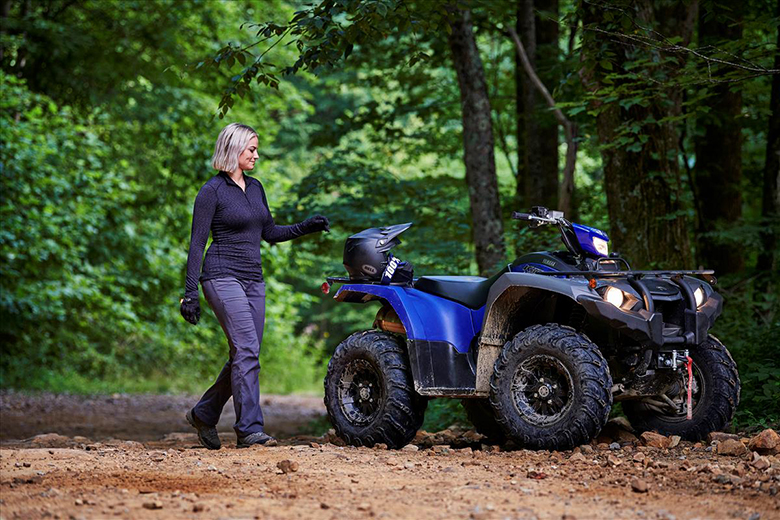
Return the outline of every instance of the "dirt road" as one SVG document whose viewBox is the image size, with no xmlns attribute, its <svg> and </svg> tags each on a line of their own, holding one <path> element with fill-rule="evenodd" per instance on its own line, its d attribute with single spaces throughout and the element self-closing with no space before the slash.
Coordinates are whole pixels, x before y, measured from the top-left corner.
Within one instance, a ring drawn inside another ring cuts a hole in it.
<svg viewBox="0 0 780 520">
<path fill-rule="evenodd" d="M 417 443 L 399 451 L 338 446 L 334 437 L 282 437 L 278 446 L 237 450 L 232 433 L 222 435 L 224 449 L 215 452 L 202 449 L 186 425 L 141 443 L 94 426 L 95 438 L 75 437 L 79 430 L 57 412 L 51 415 L 65 421 L 59 433 L 14 440 L 9 433 L 33 431 L 8 402 L 19 395 L 1 394 L 0 509 L 1 518 L 181 518 L 336 519 L 369 518 L 579 519 L 598 518 L 698 519 L 721 518 L 763 519 L 780 518 L 780 458 L 754 455 L 746 448 L 740 456 L 719 455 L 708 445 L 682 442 L 675 448 L 655 448 L 624 440 L 622 444 L 585 446 L 566 452 L 499 451 L 497 447 L 481 445 L 473 432 L 445 432 L 435 435 L 418 434 Z M 180 422 L 177 397 L 153 396 L 161 402 L 171 399 L 171 424 Z M 133 419 L 122 414 L 134 406 L 117 406 L 109 425 Z M 310 420 L 322 411 L 315 398 L 305 415 Z M 37 412 L 35 399 L 26 398 L 26 414 Z M 308 398 L 295 398 L 301 412 Z M 278 397 L 276 403 L 286 410 L 284 397 Z"/>
</svg>

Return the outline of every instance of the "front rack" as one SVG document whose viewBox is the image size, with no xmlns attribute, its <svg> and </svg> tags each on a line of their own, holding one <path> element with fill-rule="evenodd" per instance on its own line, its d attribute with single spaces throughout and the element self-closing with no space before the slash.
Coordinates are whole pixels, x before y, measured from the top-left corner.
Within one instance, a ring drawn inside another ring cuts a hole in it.
<svg viewBox="0 0 780 520">
<path fill-rule="evenodd" d="M 549 271 L 532 273 L 548 276 L 583 276 L 587 278 L 613 278 L 626 277 L 630 276 L 639 279 L 649 276 L 670 276 L 699 275 L 705 278 L 705 280 L 711 283 L 716 283 L 716 279 L 714 276 L 714 270 L 633 270 L 629 271 Z"/>
</svg>

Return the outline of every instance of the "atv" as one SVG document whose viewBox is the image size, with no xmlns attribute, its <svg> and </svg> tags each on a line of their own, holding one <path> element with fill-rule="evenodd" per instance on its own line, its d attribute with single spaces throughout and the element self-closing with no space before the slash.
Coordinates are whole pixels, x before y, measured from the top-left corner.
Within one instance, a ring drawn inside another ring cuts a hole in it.
<svg viewBox="0 0 780 520">
<path fill-rule="evenodd" d="M 616 401 L 634 428 L 640 431 L 651 430 L 693 441 L 724 428 L 733 416 L 741 393 L 736 363 L 718 339 L 708 333 L 722 310 L 722 297 L 711 287 L 716 281 L 711 270 L 633 271 L 625 259 L 609 251 L 609 238 L 603 231 L 566 220 L 563 213 L 536 206 L 530 213 L 513 213 L 513 219 L 528 221 L 531 227 L 558 226 L 565 251 L 527 253 L 488 278 L 469 276 L 413 276 L 413 267 L 389 253 L 412 223 L 365 230 L 346 239 L 343 262 L 350 277 L 329 277 L 322 287 L 326 294 L 334 283 L 342 284 L 333 297 L 339 302 L 380 304 L 372 329 L 353 333 L 338 345 L 329 363 L 325 381 L 325 404 L 336 433 L 349 444 L 369 447 L 381 442 L 394 449 L 407 445 L 421 426 L 428 399 L 435 397 L 460 398 L 477 431 L 498 442 L 510 440 L 523 448 L 561 450 L 587 443 L 602 430 Z"/>
</svg>

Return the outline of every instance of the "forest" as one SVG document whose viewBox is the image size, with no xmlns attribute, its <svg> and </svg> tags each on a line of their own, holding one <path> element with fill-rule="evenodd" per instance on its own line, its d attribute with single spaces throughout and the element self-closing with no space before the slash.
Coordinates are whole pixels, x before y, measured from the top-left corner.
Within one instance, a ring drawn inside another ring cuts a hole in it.
<svg viewBox="0 0 780 520">
<path fill-rule="evenodd" d="M 343 240 L 365 228 L 413 222 L 394 254 L 414 264 L 416 274 L 489 275 L 524 252 L 562 248 L 557 232 L 531 230 L 510 217 L 537 204 L 564 211 L 569 219 L 609 232 L 612 247 L 638 268 L 714 268 L 725 305 L 713 331 L 734 355 L 743 385 L 735 427 L 767 426 L 780 422 L 780 186 L 780 1 L 614 0 L 264 0 L 1 0 L 0 5 L 0 323 L 0 389 L 86 393 L 200 391 L 211 381 L 228 353 L 224 334 L 203 300 L 204 319 L 194 328 L 179 316 L 195 194 L 214 173 L 209 163 L 218 132 L 228 122 L 243 122 L 258 130 L 260 159 L 251 175 L 262 181 L 276 222 L 288 225 L 318 213 L 329 217 L 331 232 L 262 248 L 268 303 L 260 380 L 262 393 L 321 392 L 328 356 L 348 333 L 370 327 L 377 307 L 336 304 L 319 289 L 326 276 L 343 276 Z M 458 411 L 443 405 L 429 409 L 450 419 Z"/>
</svg>

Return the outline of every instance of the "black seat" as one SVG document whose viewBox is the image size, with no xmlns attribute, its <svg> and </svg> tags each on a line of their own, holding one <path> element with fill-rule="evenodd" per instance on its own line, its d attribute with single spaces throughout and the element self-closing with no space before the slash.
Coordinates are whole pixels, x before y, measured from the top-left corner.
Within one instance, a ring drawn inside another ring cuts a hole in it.
<svg viewBox="0 0 780 520">
<path fill-rule="evenodd" d="M 490 288 L 498 278 L 509 270 L 508 266 L 489 278 L 473 276 L 424 276 L 415 281 L 414 288 L 430 294 L 442 297 L 462 304 L 472 309 L 477 309 L 485 305 Z"/>
</svg>

